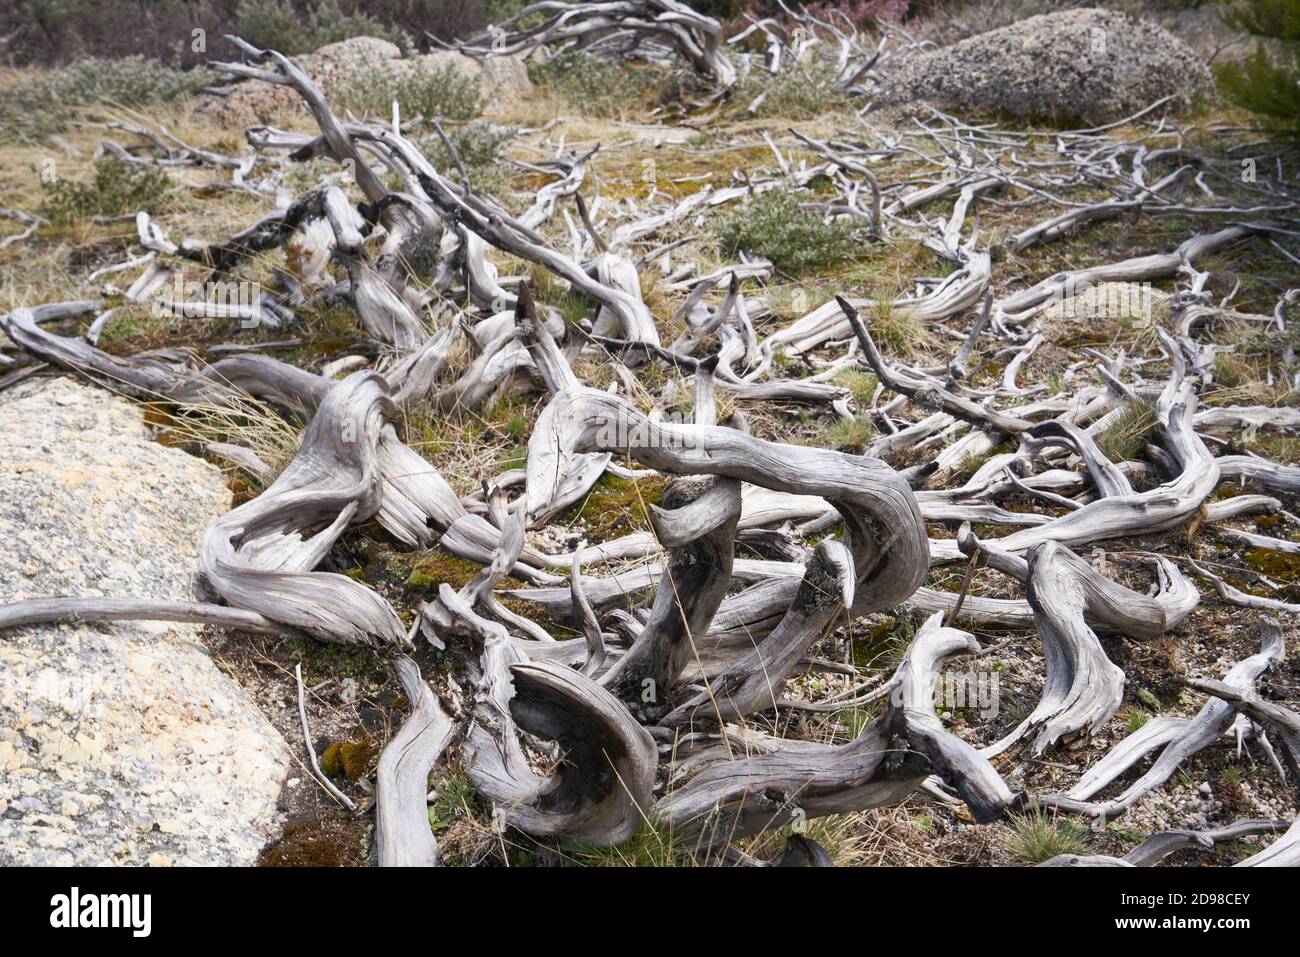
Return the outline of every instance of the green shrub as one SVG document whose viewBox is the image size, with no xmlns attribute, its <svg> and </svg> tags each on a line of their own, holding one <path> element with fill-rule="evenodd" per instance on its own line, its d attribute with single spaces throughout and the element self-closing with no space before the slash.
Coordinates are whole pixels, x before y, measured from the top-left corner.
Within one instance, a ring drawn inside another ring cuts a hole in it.
<svg viewBox="0 0 1300 957">
<path fill-rule="evenodd" d="M 360 36 L 376 37 L 390 41 L 408 51 L 414 46 L 411 37 L 395 26 L 383 23 L 361 10 L 346 14 L 335 0 L 324 0 L 299 12 L 290 0 L 243 0 L 238 9 L 235 28 L 240 37 L 253 45 L 292 56 L 313 51 L 325 45 Z"/>
<path fill-rule="evenodd" d="M 179 71 L 139 55 L 118 60 L 89 59 L 27 82 L 0 88 L 0 128 L 7 137 L 25 141 L 36 141 L 67 128 L 82 110 L 97 106 L 140 108 L 181 100 L 214 80 L 214 75 L 205 70 Z"/>
<path fill-rule="evenodd" d="M 460 121 L 472 119 L 480 115 L 486 105 L 487 99 L 476 78 L 467 76 L 449 65 L 437 68 L 414 66 L 400 72 L 381 66 L 368 67 L 359 72 L 339 93 L 339 99 L 347 109 L 359 114 L 370 112 L 386 118 L 391 115 L 391 106 L 394 99 L 398 101 L 403 119 L 421 115 L 428 118 Z"/>
<path fill-rule="evenodd" d="M 66 226 L 97 216 L 119 216 L 145 209 L 156 210 L 174 187 L 173 181 L 154 165 L 136 166 L 110 153 L 97 161 L 93 178 L 88 183 L 57 179 L 44 185 L 45 194 L 40 213 L 55 225 Z"/>
<path fill-rule="evenodd" d="M 790 276 L 830 266 L 850 257 L 859 244 L 852 224 L 838 220 L 824 222 L 821 213 L 800 208 L 798 194 L 783 188 L 776 188 L 760 195 L 735 212 L 723 217 L 715 226 L 715 232 L 725 253 L 733 256 L 743 252 L 769 259 L 776 269 Z"/>
<path fill-rule="evenodd" d="M 550 90 L 570 105 L 593 117 L 618 117 L 636 109 L 645 102 L 648 93 L 659 86 L 664 77 L 663 73 L 644 67 L 638 67 L 623 60 L 605 60 L 575 52 L 567 52 L 543 63 L 529 61 L 528 70 L 531 81 L 538 86 Z"/>
<path fill-rule="evenodd" d="M 1251 112 L 1279 119 L 1300 133 L 1300 0 L 1253 0 L 1232 7 L 1221 16 L 1229 25 L 1260 38 L 1274 41 L 1275 57 L 1261 41 L 1241 63 L 1224 63 L 1215 65 L 1216 78 L 1228 99 Z"/>
<path fill-rule="evenodd" d="M 468 173 L 471 187 L 475 192 L 498 193 L 508 182 L 509 169 L 501 160 L 501 150 L 518 132 L 513 128 L 480 122 L 475 122 L 445 130 L 448 138 Z M 423 137 L 416 143 L 439 171 L 456 179 L 460 176 L 452 157 L 440 138 L 436 134 Z"/>
<path fill-rule="evenodd" d="M 732 94 L 732 102 L 737 110 L 761 118 L 774 117 L 797 119 L 813 118 L 832 110 L 844 108 L 849 102 L 847 97 L 837 89 L 833 71 L 812 64 L 806 68 L 797 64 L 787 67 L 774 77 L 761 69 L 756 69 L 735 87 Z M 750 114 L 750 108 L 761 95 L 761 100 Z"/>
</svg>

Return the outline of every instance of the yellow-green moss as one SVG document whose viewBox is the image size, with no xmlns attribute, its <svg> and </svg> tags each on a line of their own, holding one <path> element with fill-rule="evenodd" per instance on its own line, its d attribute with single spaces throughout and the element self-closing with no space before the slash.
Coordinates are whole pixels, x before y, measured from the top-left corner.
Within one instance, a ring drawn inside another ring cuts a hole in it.
<svg viewBox="0 0 1300 957">
<path fill-rule="evenodd" d="M 321 769 L 327 776 L 334 777 L 343 774 L 350 780 L 355 781 L 365 775 L 375 754 L 375 749 L 370 743 L 362 739 L 346 741 L 336 741 L 329 745 L 321 757 Z"/>
<path fill-rule="evenodd" d="M 562 520 L 569 524 L 582 519 L 597 538 L 606 540 L 649 528 L 649 505 L 658 505 L 668 481 L 660 478 L 638 479 L 626 479 L 606 473 L 593 487 L 586 498 Z"/>
</svg>

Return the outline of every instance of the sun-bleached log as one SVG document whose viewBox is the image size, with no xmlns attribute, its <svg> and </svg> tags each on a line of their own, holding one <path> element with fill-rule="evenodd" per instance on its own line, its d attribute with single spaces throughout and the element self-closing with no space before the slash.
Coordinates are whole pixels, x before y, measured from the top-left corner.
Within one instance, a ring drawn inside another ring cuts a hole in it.
<svg viewBox="0 0 1300 957">
<path fill-rule="evenodd" d="M 379 866 L 435 866 L 438 862 L 437 844 L 429 824 L 427 801 L 429 773 L 451 738 L 454 726 L 413 660 L 404 654 L 393 658 L 392 664 L 412 711 L 381 753 L 376 772 L 376 808 L 375 837 Z"/>
</svg>

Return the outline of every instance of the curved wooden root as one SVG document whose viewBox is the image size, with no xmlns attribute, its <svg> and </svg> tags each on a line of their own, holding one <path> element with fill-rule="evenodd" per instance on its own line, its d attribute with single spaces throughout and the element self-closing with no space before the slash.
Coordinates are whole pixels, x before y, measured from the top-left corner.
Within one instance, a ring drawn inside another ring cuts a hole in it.
<svg viewBox="0 0 1300 957">
<path fill-rule="evenodd" d="M 1027 594 L 1044 648 L 1047 674 L 1040 702 L 1024 721 L 1000 741 L 985 749 L 985 754 L 999 754 L 1032 732 L 1036 734 L 1032 751 L 1037 756 L 1059 740 L 1100 727 L 1119 709 L 1125 680 L 1124 673 L 1108 659 L 1096 635 L 1085 620 L 1085 611 L 1112 613 L 1140 621 L 1127 605 L 1114 603 L 1119 591 L 1138 597 L 1101 577 L 1066 547 L 1050 542 L 1034 546 L 1028 554 Z M 1159 619 L 1154 634 L 1164 630 L 1163 612 L 1157 608 Z"/>
<path fill-rule="evenodd" d="M 660 506 L 652 506 L 651 519 L 660 542 L 669 550 L 665 573 L 660 577 L 649 617 L 633 646 L 599 679 L 602 686 L 622 689 L 649 706 L 661 705 L 690 660 L 699 657 L 696 639 L 705 635 L 730 583 L 734 556 L 735 529 L 741 506 L 739 481 L 710 476 L 702 478 L 678 479 L 665 490 Z"/>
<path fill-rule="evenodd" d="M 935 614 L 922 626 L 892 680 L 894 691 L 880 715 L 849 744 L 833 746 L 797 741 L 781 741 L 779 750 L 731 760 L 724 747 L 685 783 L 675 785 L 655 806 L 655 820 L 674 835 L 702 835 L 706 843 L 722 843 L 799 820 L 897 803 L 922 785 L 932 772 L 938 774 L 965 799 L 977 822 L 998 818 L 1012 801 L 1011 793 L 993 767 L 970 745 L 946 731 L 934 713 L 934 696 L 940 663 L 951 655 L 979 650 L 973 636 L 941 625 L 941 615 Z"/>
<path fill-rule="evenodd" d="M 827 628 L 853 601 L 854 574 L 851 556 L 841 543 L 827 540 L 819 544 L 788 610 L 777 626 L 751 653 L 735 663 L 715 679 L 706 680 L 707 687 L 676 707 L 660 723 L 669 727 L 703 719 L 724 724 L 776 704 L 788 678 L 810 645 L 823 637 Z"/>
<path fill-rule="evenodd" d="M 1035 798 L 1035 803 L 1087 814 L 1105 820 L 1122 814 L 1142 797 L 1167 781 L 1185 760 L 1222 736 L 1234 722 L 1233 705 L 1213 698 L 1191 719 L 1185 723 L 1163 722 L 1150 732 L 1145 727 L 1118 745 L 1099 765 L 1066 795 L 1052 795 Z M 1281 628 L 1271 619 L 1261 617 L 1261 651 L 1232 667 L 1225 677 L 1224 684 L 1233 689 L 1250 689 L 1262 673 L 1285 656 Z M 1087 799 L 1100 791 L 1148 752 L 1163 743 L 1164 749 L 1149 770 L 1112 801 L 1092 802 Z"/>
<path fill-rule="evenodd" d="M 576 451 L 611 451 L 630 455 L 644 465 L 675 474 L 711 474 L 736 479 L 779 491 L 824 497 L 839 513 L 845 525 L 844 544 L 849 548 L 857 575 L 852 612 L 857 615 L 890 606 L 911 596 L 927 572 L 925 528 L 912 491 L 893 469 L 878 460 L 827 450 L 764 441 L 729 428 L 655 423 L 620 398 L 596 390 L 582 389 L 563 392 L 554 402 L 565 401 L 565 414 L 580 426 L 573 445 Z M 791 580 L 786 602 L 787 606 L 798 584 Z"/>
<path fill-rule="evenodd" d="M 326 641 L 402 650 L 411 646 L 406 631 L 388 602 L 367 587 L 341 574 L 312 572 L 349 524 L 373 516 L 379 508 L 382 483 L 375 450 L 385 417 L 392 411 L 382 379 L 364 371 L 340 383 L 326 395 L 304 435 L 301 449 L 275 482 L 261 495 L 215 520 L 204 534 L 201 563 L 214 588 L 232 605 L 254 611 Z"/>
<path fill-rule="evenodd" d="M 609 844 L 628 840 L 641 826 L 650 805 L 658 754 L 651 737 L 621 702 L 588 678 L 570 668 L 545 662 L 529 662 L 512 665 L 516 696 L 509 702 L 513 718 L 524 731 L 559 744 L 563 757 L 551 776 L 523 801 L 507 808 L 507 821 L 530 834 Z"/>
<path fill-rule="evenodd" d="M 411 658 L 401 654 L 393 659 L 392 664 L 411 707 L 411 713 L 381 754 L 376 773 L 376 818 L 375 835 L 379 866 L 435 866 L 438 862 L 437 844 L 429 824 L 427 804 L 429 773 L 452 736 L 454 726 Z"/>
</svg>

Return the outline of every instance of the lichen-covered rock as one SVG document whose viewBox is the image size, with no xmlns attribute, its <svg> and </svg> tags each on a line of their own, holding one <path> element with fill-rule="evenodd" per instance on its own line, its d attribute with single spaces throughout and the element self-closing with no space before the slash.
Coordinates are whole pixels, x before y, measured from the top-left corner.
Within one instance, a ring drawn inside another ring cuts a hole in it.
<svg viewBox="0 0 1300 957">
<path fill-rule="evenodd" d="M 120 622 L 26 627 L 0 634 L 0 865 L 251 864 L 279 827 L 276 804 L 291 761 L 286 744 L 240 687 L 215 666 L 193 625 Z M 32 381 L 0 394 L 0 602 L 62 594 L 194 599 L 199 540 L 208 521 L 230 507 L 230 494 L 218 469 L 200 460 L 149 441 L 139 407 L 100 389 L 64 378 Z"/>
<path fill-rule="evenodd" d="M 1187 107 L 1213 90 L 1212 76 L 1199 55 L 1158 25 L 1115 11 L 1087 8 L 1035 16 L 914 58 L 889 79 L 876 103 L 883 106 L 923 101 L 960 113 L 1001 114 L 1065 124 L 1100 124 L 1125 117 L 1166 96 L 1175 95 L 1177 105 Z"/>
<path fill-rule="evenodd" d="M 295 60 L 334 104 L 338 93 L 357 77 L 371 70 L 380 70 L 397 76 L 413 70 L 439 70 L 449 66 L 464 75 L 478 80 L 482 91 L 494 101 L 512 100 L 532 89 L 526 66 L 521 56 L 506 55 L 478 60 L 453 51 L 440 51 L 408 57 L 392 42 L 373 37 L 357 37 L 322 47 Z M 255 80 L 244 80 L 224 89 L 225 95 L 204 94 L 196 98 L 196 113 L 222 125 L 240 127 L 259 123 L 272 123 L 290 113 L 301 110 L 305 113 L 300 94 L 293 87 L 275 85 Z"/>
</svg>

